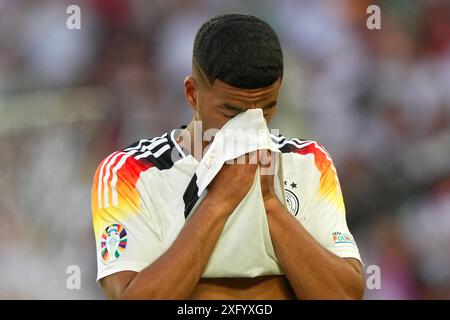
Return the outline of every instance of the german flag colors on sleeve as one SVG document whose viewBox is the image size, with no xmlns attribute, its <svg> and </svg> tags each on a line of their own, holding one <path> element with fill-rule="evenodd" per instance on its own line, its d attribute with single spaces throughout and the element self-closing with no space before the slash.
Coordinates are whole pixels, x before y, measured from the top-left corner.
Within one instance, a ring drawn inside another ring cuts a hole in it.
<svg viewBox="0 0 450 320">
<path fill-rule="evenodd" d="M 97 280 L 120 271 L 133 271 L 138 272 L 150 264 L 162 253 L 162 242 L 159 235 L 160 233 L 152 215 L 151 205 L 141 196 L 140 177 L 142 173 L 152 168 L 152 163 L 139 160 L 133 157 L 129 152 L 117 151 L 105 158 L 99 165 L 95 174 L 92 189 L 92 219 L 96 242 L 98 271 Z"/>
<path fill-rule="evenodd" d="M 355 241 L 347 226 L 344 202 L 336 168 L 330 155 L 324 147 L 315 141 L 292 140 L 283 149 L 284 161 L 290 165 L 284 165 L 286 182 L 285 182 L 288 207 L 293 207 L 291 203 L 299 203 L 295 213 L 296 218 L 319 243 L 327 249 L 338 256 L 345 258 L 353 258 L 362 261 Z"/>
</svg>

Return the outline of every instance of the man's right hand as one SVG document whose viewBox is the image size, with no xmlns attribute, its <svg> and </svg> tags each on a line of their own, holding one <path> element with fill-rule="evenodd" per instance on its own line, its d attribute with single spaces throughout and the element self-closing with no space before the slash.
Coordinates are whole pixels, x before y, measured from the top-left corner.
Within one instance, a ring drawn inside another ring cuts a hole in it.
<svg viewBox="0 0 450 320">
<path fill-rule="evenodd" d="M 249 154 L 245 154 L 238 158 L 231 164 L 225 164 L 218 173 L 209 185 L 207 198 L 214 201 L 216 203 L 225 211 L 230 215 L 233 213 L 236 208 L 245 197 L 251 188 L 255 178 L 256 170 L 258 166 L 257 155 L 256 151 Z"/>
<path fill-rule="evenodd" d="M 214 248 L 222 232 L 228 217 L 233 212 L 249 191 L 254 181 L 258 162 L 254 154 L 241 156 L 232 164 L 225 164 L 208 187 L 208 194 L 182 229 L 176 240 L 172 244 L 159 258 L 140 272 L 124 271 L 118 272 L 101 279 L 100 284 L 108 297 L 119 299 L 187 299 L 196 287 Z"/>
</svg>

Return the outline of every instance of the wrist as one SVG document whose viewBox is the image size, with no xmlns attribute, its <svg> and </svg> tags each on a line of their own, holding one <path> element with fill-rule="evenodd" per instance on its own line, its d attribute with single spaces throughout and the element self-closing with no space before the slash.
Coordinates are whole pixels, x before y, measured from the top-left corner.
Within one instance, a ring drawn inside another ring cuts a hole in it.
<svg viewBox="0 0 450 320">
<path fill-rule="evenodd" d="M 277 210 L 281 207 L 283 206 L 281 202 L 276 195 L 270 195 L 272 196 L 267 196 L 263 198 L 264 202 L 265 209 L 267 214 L 271 213 Z"/>
<path fill-rule="evenodd" d="M 225 217 L 229 216 L 234 210 L 235 209 L 220 197 L 216 197 L 214 193 L 210 192 L 208 192 L 208 193 L 204 199 L 201 204 L 202 205 L 212 214 Z"/>
</svg>

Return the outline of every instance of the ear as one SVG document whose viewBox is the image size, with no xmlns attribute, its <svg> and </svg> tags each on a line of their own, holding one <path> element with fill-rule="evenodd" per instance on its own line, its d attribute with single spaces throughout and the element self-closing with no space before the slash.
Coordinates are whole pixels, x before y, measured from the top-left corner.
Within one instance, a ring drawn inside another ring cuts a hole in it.
<svg viewBox="0 0 450 320">
<path fill-rule="evenodd" d="M 198 84 L 196 80 L 191 76 L 187 76 L 184 81 L 184 93 L 187 101 L 191 107 L 194 111 L 195 112 L 197 112 L 198 90 Z"/>
</svg>

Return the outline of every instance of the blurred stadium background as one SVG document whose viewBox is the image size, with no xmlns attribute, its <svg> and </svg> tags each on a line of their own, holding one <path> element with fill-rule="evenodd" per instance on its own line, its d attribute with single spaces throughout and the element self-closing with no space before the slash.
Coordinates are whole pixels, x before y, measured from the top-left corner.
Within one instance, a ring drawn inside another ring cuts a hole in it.
<svg viewBox="0 0 450 320">
<path fill-rule="evenodd" d="M 0 197 L 0 298 L 75 299 L 104 298 L 95 281 L 96 271 L 94 239 L 91 225 L 90 190 L 94 171 L 100 160 L 115 149 L 124 147 L 140 138 L 156 135 L 190 120 L 191 112 L 183 98 L 183 80 L 190 70 L 192 44 L 196 29 L 211 15 L 228 12 L 250 13 L 268 21 L 279 34 L 285 54 L 285 75 L 278 115 L 272 126 L 288 136 L 316 139 L 328 148 L 336 163 L 346 202 L 348 223 L 358 243 L 366 266 L 377 265 L 381 268 L 381 290 L 366 290 L 366 299 L 450 299 L 450 1 L 412 1 L 250 0 L 111 0 L 73 1 L 0 0 Z M 381 5 L 382 30 L 368 30 L 366 9 L 369 4 Z M 67 30 L 66 6 L 77 3 L 81 9 L 81 30 Z M 79 265 L 82 273 L 81 290 L 68 290 L 66 268 L 70 265 Z"/>
</svg>

